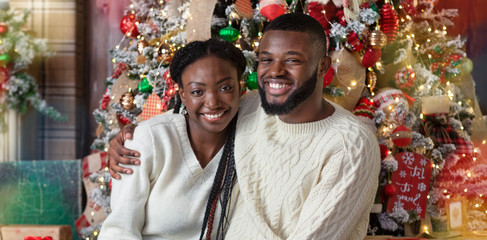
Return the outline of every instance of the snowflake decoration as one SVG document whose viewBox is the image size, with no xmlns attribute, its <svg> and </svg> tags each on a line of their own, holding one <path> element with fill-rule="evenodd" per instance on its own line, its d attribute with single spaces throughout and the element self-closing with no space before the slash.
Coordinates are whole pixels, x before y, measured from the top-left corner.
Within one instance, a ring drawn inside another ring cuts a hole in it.
<svg viewBox="0 0 487 240">
<path fill-rule="evenodd" d="M 422 167 L 426 166 L 427 162 L 424 158 L 423 159 L 422 158 L 420 162 L 421 166 L 424 166 Z"/>
<path fill-rule="evenodd" d="M 414 157 L 413 153 L 409 152 L 406 152 L 402 157 L 402 158 L 404 162 L 404 164 L 408 165 L 412 165 L 413 164 L 415 159 L 414 158 Z"/>
<path fill-rule="evenodd" d="M 397 209 L 403 209 L 404 207 L 404 203 L 403 203 L 400 201 L 396 201 L 394 204 L 394 208 Z"/>
<path fill-rule="evenodd" d="M 426 185 L 424 183 L 420 183 L 419 185 L 418 183 L 418 189 L 420 192 L 424 192 L 426 189 Z"/>
<path fill-rule="evenodd" d="M 401 172 L 400 170 L 400 174 L 401 178 L 405 178 L 407 174 L 406 173 L 403 169 Z"/>
<path fill-rule="evenodd" d="M 421 207 L 418 205 L 417 206 L 416 211 L 418 215 L 421 214 L 422 210 L 423 211 Z"/>
</svg>

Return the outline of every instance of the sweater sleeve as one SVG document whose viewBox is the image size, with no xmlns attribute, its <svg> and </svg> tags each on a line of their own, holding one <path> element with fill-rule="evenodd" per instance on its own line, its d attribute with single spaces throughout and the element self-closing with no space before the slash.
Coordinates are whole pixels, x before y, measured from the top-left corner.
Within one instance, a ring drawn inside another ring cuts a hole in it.
<svg viewBox="0 0 487 240">
<path fill-rule="evenodd" d="M 376 141 L 372 134 L 365 133 L 365 136 L 359 137 L 352 140 L 343 140 L 343 145 L 342 149 L 333 155 L 323 167 L 321 171 L 320 178 L 317 183 L 312 189 L 302 208 L 295 231 L 291 233 L 289 239 L 362 239 L 365 237 L 369 214 L 376 193 L 378 182 L 378 175 L 380 168 L 380 158 L 378 146 Z"/>
<path fill-rule="evenodd" d="M 125 142 L 127 147 L 138 151 L 142 154 L 140 156 L 141 166 L 131 166 L 134 170 L 132 175 L 126 175 L 120 180 L 112 179 L 111 203 L 111 213 L 104 222 L 99 237 L 100 240 L 109 240 L 142 239 L 141 232 L 144 226 L 145 220 L 145 207 L 150 191 L 150 177 L 154 159 L 152 136 L 148 125 L 140 125 L 135 130 L 133 140 Z"/>
</svg>

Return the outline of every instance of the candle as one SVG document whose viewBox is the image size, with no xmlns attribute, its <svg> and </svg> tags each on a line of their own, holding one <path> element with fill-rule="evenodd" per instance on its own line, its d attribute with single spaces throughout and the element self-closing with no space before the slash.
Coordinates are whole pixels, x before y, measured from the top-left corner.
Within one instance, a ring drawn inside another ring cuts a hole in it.
<svg viewBox="0 0 487 240">
<path fill-rule="evenodd" d="M 449 113 L 449 104 L 450 98 L 446 95 L 442 95 L 440 96 L 424 96 L 422 99 L 422 113 L 425 114 Z"/>
</svg>

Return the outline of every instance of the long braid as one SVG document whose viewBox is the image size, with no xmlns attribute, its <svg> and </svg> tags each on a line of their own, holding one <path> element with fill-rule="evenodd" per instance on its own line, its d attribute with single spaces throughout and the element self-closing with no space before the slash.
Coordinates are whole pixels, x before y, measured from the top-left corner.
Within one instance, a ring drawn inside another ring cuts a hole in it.
<svg viewBox="0 0 487 240">
<path fill-rule="evenodd" d="M 221 216 L 219 222 L 217 233 L 217 239 L 224 239 L 224 235 L 226 228 L 228 224 L 228 217 L 230 212 L 230 208 L 227 209 L 233 191 L 233 187 L 235 183 L 236 178 L 236 174 L 234 152 L 234 145 L 235 131 L 233 131 L 228 135 L 231 135 L 229 144 L 231 149 L 229 154 L 225 178 L 222 185 L 223 191 L 223 196 L 221 196 L 221 206 L 222 204 Z"/>
<path fill-rule="evenodd" d="M 178 114 L 180 113 L 180 109 L 182 104 L 181 98 L 180 98 L 179 94 L 176 94 L 176 102 L 174 106 L 173 114 Z"/>
<path fill-rule="evenodd" d="M 229 198 L 233 189 L 235 172 L 234 149 L 235 128 L 237 117 L 236 115 L 229 125 L 229 132 L 226 138 L 224 149 L 219 164 L 208 200 L 200 236 L 200 240 L 202 240 L 205 234 L 205 230 L 207 233 L 207 240 L 211 234 L 213 221 L 210 217 L 212 211 L 212 207 L 215 201 L 218 201 L 218 197 L 223 189 L 223 197 L 221 200 L 222 209 L 217 233 L 217 239 L 224 239 L 223 235 L 225 230 L 224 224 L 227 214 L 226 207 L 227 207 Z"/>
</svg>

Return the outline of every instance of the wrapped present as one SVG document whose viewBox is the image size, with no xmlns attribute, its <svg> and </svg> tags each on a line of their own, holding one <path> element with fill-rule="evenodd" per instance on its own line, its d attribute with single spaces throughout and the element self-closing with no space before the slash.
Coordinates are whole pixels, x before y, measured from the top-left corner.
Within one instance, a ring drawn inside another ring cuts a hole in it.
<svg viewBox="0 0 487 240">
<path fill-rule="evenodd" d="M 6 226 L 2 226 L 0 230 L 2 238 L 2 240 L 18 240 L 27 239 L 32 240 L 36 239 L 47 240 L 72 240 L 72 233 L 71 229 L 69 225 L 8 225 Z"/>
</svg>

